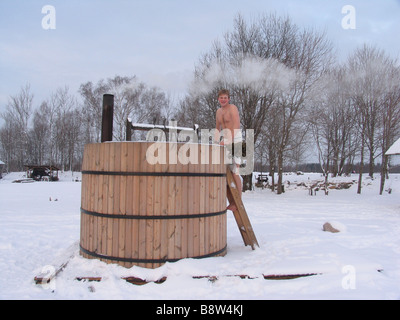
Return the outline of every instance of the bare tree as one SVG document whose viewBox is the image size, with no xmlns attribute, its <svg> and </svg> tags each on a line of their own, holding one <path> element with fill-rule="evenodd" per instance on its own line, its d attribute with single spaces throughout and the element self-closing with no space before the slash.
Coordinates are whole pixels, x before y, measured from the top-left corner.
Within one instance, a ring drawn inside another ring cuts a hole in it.
<svg viewBox="0 0 400 320">
<path fill-rule="evenodd" d="M 350 56 L 347 64 L 349 81 L 351 84 L 351 97 L 358 116 L 358 125 L 361 138 L 361 143 L 360 152 L 361 158 L 358 189 L 358 193 L 361 193 L 362 174 L 364 163 L 364 152 L 367 147 L 369 154 L 369 175 L 373 177 L 373 169 L 375 158 L 380 155 L 377 152 L 379 148 L 384 149 L 390 141 L 389 131 L 393 131 L 395 128 L 392 124 L 392 119 L 397 120 L 395 114 L 392 109 L 397 107 L 397 99 L 393 94 L 398 88 L 394 89 L 393 82 L 397 83 L 393 76 L 396 63 L 383 51 L 371 46 L 364 45 L 356 50 L 354 54 Z"/>
<path fill-rule="evenodd" d="M 400 68 L 393 64 L 386 74 L 389 80 L 386 85 L 386 91 L 383 97 L 382 106 L 382 116 L 380 145 L 381 149 L 381 173 L 380 194 L 382 195 L 384 188 L 386 179 L 388 175 L 388 157 L 384 154 L 394 142 L 396 137 L 398 137 L 400 130 Z"/>
<path fill-rule="evenodd" d="M 312 90 L 310 90 L 330 63 L 331 44 L 325 39 L 325 35 L 311 30 L 296 31 L 296 28 L 289 28 L 285 22 L 283 30 L 294 30 L 291 32 L 292 38 L 287 40 L 290 52 L 283 55 L 285 62 L 295 72 L 295 77 L 290 80 L 288 89 L 281 91 L 275 103 L 277 119 L 281 130 L 275 140 L 276 144 L 278 175 L 278 194 L 282 192 L 283 176 L 283 168 L 285 153 L 290 145 L 293 147 L 293 141 L 294 128 L 298 128 L 302 127 L 298 123 L 304 119 L 307 112 L 308 101 L 311 97 Z M 302 139 L 298 142 L 302 143 Z"/>
<path fill-rule="evenodd" d="M 65 167 L 70 171 L 76 171 L 80 170 L 80 166 L 82 159 L 84 144 L 81 138 L 82 124 L 82 120 L 78 109 L 73 109 L 63 114 L 62 119 L 60 119 L 63 124 L 64 128 L 66 128 L 64 136 L 65 143 L 64 144 L 64 152 L 63 161 Z"/>
<path fill-rule="evenodd" d="M 100 80 L 97 85 L 93 85 L 93 83 L 89 82 L 82 84 L 79 89 L 79 92 L 83 100 L 83 103 L 81 109 L 82 119 L 84 127 L 84 137 L 85 143 L 96 142 L 100 142 L 101 138 L 102 109 L 102 100 L 103 94 L 107 93 L 108 88 L 104 80 Z"/>
<path fill-rule="evenodd" d="M 48 154 L 49 148 L 48 148 L 50 140 L 49 138 L 50 134 L 50 129 L 49 124 L 47 120 L 47 103 L 42 103 L 38 110 L 35 110 L 33 120 L 33 126 L 31 130 L 29 135 L 30 139 L 30 144 L 31 148 L 30 152 L 32 159 L 31 163 L 39 164 L 40 165 L 44 165 L 46 161 L 46 155 Z"/>
<path fill-rule="evenodd" d="M 28 134 L 29 129 L 28 128 L 33 106 L 33 95 L 30 91 L 30 85 L 28 84 L 24 87 L 22 87 L 19 93 L 13 96 L 11 96 L 6 106 L 6 111 L 0 115 L 6 121 L 6 127 L 2 135 L 3 142 L 2 140 L 3 149 L 6 148 L 5 153 L 7 154 L 9 170 L 23 170 L 24 163 L 28 157 L 28 147 L 29 143 Z"/>
<path fill-rule="evenodd" d="M 350 157 L 354 157 L 355 150 L 358 148 L 357 144 L 357 132 L 354 125 L 356 118 L 356 113 L 349 97 L 348 86 L 345 70 L 343 67 L 339 67 L 326 73 L 326 74 L 314 89 L 320 93 L 314 95 L 312 102 L 313 107 L 310 113 L 309 121 L 310 121 L 314 138 L 319 155 L 319 159 L 326 183 L 330 172 L 334 176 L 341 175 L 344 170 L 346 162 L 350 162 Z"/>
<path fill-rule="evenodd" d="M 74 163 L 79 162 L 80 157 L 79 152 L 82 152 L 81 144 L 81 114 L 78 110 L 78 104 L 75 96 L 71 94 L 68 87 L 62 87 L 53 92 L 47 100 L 43 101 L 39 108 L 34 113 L 33 126 L 30 132 L 30 153 L 32 157 L 32 163 L 54 165 L 60 166 L 62 169 L 66 168 L 71 170 L 74 166 Z"/>
<path fill-rule="evenodd" d="M 105 80 L 100 80 L 96 86 L 89 82 L 81 85 L 80 92 L 84 102 L 85 116 L 84 121 L 85 125 L 94 129 L 92 130 L 86 129 L 87 140 L 95 139 L 96 142 L 100 140 L 102 105 L 102 95 L 108 93 L 114 95 L 114 131 L 113 135 L 116 140 L 120 141 L 125 139 L 125 131 L 126 121 L 129 117 L 133 122 L 152 122 L 161 120 L 161 110 L 168 110 L 168 100 L 165 94 L 159 89 L 154 87 L 150 88 L 145 84 L 136 80 L 136 77 L 126 77 L 116 76 Z"/>
<path fill-rule="evenodd" d="M 69 93 L 68 87 L 67 87 L 57 89 L 53 97 L 57 106 L 57 111 L 55 124 L 54 129 L 54 133 L 55 159 L 56 163 L 59 163 L 62 167 L 62 169 L 70 167 L 68 164 L 68 146 L 71 142 L 67 140 L 71 135 L 72 130 L 77 129 L 72 126 L 69 120 L 70 115 L 76 107 L 77 103 L 76 99 L 73 95 Z M 78 132 L 79 135 L 79 129 Z"/>
<path fill-rule="evenodd" d="M 331 46 L 324 35 L 311 30 L 301 30 L 287 18 L 280 18 L 275 15 L 266 15 L 249 23 L 239 14 L 234 21 L 234 30 L 225 34 L 224 44 L 214 43 L 210 52 L 202 57 L 195 71 L 195 79 L 193 92 L 190 97 L 200 105 L 199 112 L 207 112 L 208 119 L 215 116 L 215 112 L 217 108 L 216 93 L 221 87 L 229 88 L 231 95 L 231 100 L 239 107 L 242 129 L 254 129 L 255 144 L 266 123 L 267 119 L 272 115 L 279 128 L 278 132 L 274 129 L 274 145 L 278 168 L 278 193 L 281 193 L 282 179 L 282 169 L 285 155 L 289 147 L 293 150 L 295 147 L 292 139 L 295 127 L 297 136 L 299 128 L 306 128 L 298 123 L 303 119 L 308 90 L 316 80 L 328 61 Z"/>
<path fill-rule="evenodd" d="M 16 148 L 15 144 L 15 140 L 18 134 L 18 130 L 11 123 L 6 120 L 5 124 L 0 130 L 0 140 L 1 150 L 0 148 L 2 159 L 4 159 L 6 164 L 6 171 L 8 172 L 21 169 L 18 166 L 17 160 L 15 156 Z"/>
</svg>

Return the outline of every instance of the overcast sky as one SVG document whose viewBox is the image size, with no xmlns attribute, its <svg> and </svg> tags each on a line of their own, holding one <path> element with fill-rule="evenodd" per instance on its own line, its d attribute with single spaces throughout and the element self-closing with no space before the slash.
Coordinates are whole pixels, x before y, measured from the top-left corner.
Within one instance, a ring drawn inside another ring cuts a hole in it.
<svg viewBox="0 0 400 320">
<path fill-rule="evenodd" d="M 231 31 L 234 17 L 240 12 L 247 20 L 256 17 L 260 14 L 275 12 L 280 15 L 289 15 L 297 25 L 325 30 L 338 53 L 339 58 L 343 59 L 357 47 L 365 43 L 371 44 L 383 49 L 394 58 L 400 57 L 400 0 L 120 0 L 57 0 L 0 0 L 0 113 L 4 110 L 10 95 L 16 95 L 22 86 L 29 83 L 34 94 L 34 108 L 59 87 L 67 86 L 74 95 L 82 83 L 116 76 L 134 76 L 152 86 L 157 86 L 173 94 L 185 92 L 200 55 L 209 50 L 214 40 L 222 38 L 225 32 Z M 346 5 L 354 6 L 356 21 L 355 29 L 342 29 L 342 19 L 347 15 L 342 13 L 342 8 Z M 55 7 L 55 29 L 43 29 L 42 20 L 47 15 L 41 11 L 46 4 Z"/>
</svg>

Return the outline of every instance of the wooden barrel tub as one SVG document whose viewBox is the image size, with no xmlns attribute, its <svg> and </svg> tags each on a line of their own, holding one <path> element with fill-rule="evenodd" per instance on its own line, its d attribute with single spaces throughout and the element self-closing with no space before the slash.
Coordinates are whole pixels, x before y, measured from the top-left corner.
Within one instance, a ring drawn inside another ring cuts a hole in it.
<svg viewBox="0 0 400 320">
<path fill-rule="evenodd" d="M 154 142 L 106 142 L 85 145 L 82 170 L 80 253 L 87 258 L 96 258 L 109 263 L 116 263 L 128 268 L 134 265 L 149 268 L 156 268 L 167 262 L 172 262 L 185 258 L 201 258 L 226 255 L 226 167 L 223 162 L 224 148 L 213 145 L 189 144 L 165 142 L 159 142 L 160 149 L 155 148 Z M 155 162 L 148 157 L 152 154 L 167 161 Z M 184 163 L 188 155 L 193 161 Z"/>
</svg>

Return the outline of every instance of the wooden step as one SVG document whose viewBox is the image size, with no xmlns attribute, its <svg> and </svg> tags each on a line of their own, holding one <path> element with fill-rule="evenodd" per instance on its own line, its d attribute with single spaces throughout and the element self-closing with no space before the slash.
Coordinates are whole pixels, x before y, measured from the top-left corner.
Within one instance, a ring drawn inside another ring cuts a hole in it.
<svg viewBox="0 0 400 320">
<path fill-rule="evenodd" d="M 255 249 L 255 245 L 259 246 L 257 239 L 255 235 L 251 224 L 244 206 L 240 196 L 235 182 L 231 170 L 227 166 L 227 193 L 232 195 L 233 201 L 237 209 L 237 210 L 233 211 L 234 216 L 243 239 L 245 246 L 250 245 L 253 250 Z"/>
</svg>

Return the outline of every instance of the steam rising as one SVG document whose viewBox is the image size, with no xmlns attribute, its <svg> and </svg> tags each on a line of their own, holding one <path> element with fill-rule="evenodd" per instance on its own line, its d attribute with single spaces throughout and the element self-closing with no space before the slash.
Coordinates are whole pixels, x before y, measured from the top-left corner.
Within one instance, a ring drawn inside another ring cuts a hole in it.
<svg viewBox="0 0 400 320">
<path fill-rule="evenodd" d="M 265 94 L 277 90 L 286 92 L 290 89 L 291 85 L 296 79 L 296 71 L 287 67 L 276 59 L 271 58 L 265 59 L 253 56 L 243 58 L 238 64 L 229 64 L 224 62 L 216 61 L 212 62 L 208 68 L 204 70 L 201 79 L 196 79 L 193 83 L 192 88 L 199 94 L 206 93 L 219 86 L 233 87 L 249 87 L 253 90 L 261 94 Z"/>
</svg>

